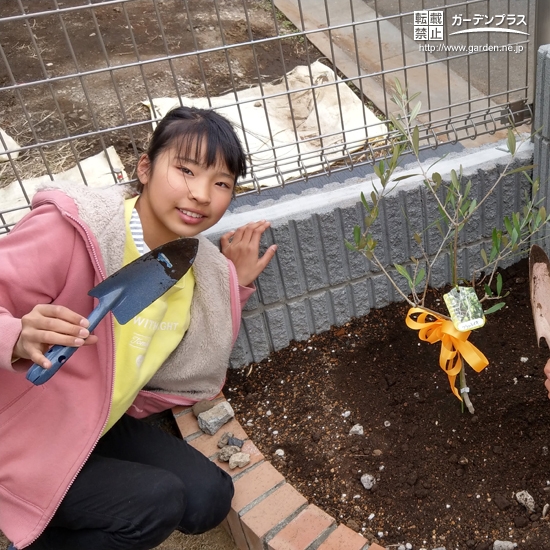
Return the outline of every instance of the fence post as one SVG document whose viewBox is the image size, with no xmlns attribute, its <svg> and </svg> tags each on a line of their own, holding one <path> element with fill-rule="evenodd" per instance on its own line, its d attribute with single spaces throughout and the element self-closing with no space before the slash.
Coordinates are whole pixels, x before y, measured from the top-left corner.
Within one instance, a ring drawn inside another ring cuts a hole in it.
<svg viewBox="0 0 550 550">
<path fill-rule="evenodd" d="M 537 54 L 537 63 L 535 97 L 535 113 L 533 127 L 534 135 L 534 178 L 540 178 L 540 197 L 544 197 L 544 206 L 550 213 L 550 44 L 539 47 Z M 544 228 L 542 246 L 548 253 L 550 250 L 550 228 Z"/>
</svg>

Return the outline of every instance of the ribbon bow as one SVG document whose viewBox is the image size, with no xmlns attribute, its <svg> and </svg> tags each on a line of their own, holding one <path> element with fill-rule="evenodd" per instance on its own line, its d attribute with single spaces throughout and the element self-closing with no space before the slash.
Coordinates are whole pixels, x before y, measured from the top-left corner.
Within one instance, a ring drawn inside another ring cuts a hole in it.
<svg viewBox="0 0 550 550">
<path fill-rule="evenodd" d="M 455 380 L 462 367 L 461 357 L 477 372 L 481 372 L 488 364 L 488 360 L 481 351 L 476 348 L 468 339 L 471 331 L 458 331 L 452 321 L 441 318 L 420 308 L 410 308 L 407 314 L 406 321 L 407 326 L 414 330 L 419 330 L 419 338 L 432 344 L 441 341 L 441 348 L 439 360 L 439 364 L 448 377 L 452 391 L 457 398 L 463 401 L 455 385 Z M 411 317 L 418 314 L 415 320 Z M 429 318 L 436 320 L 427 320 Z"/>
</svg>

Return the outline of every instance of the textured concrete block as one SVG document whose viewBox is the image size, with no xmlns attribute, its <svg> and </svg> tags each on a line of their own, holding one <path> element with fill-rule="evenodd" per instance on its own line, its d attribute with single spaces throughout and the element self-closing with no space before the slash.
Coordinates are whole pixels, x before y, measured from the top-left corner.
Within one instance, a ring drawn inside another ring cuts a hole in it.
<svg viewBox="0 0 550 550">
<path fill-rule="evenodd" d="M 330 307 L 331 308 L 329 292 L 323 292 L 319 294 L 311 296 L 309 300 L 312 312 L 316 335 L 329 329 L 332 323 Z"/>
<path fill-rule="evenodd" d="M 329 213 L 323 213 L 316 217 L 317 222 L 319 225 L 323 254 L 325 259 L 329 284 L 334 285 L 342 283 L 350 279 L 345 251 L 344 236 L 342 228 L 342 224 L 338 209 L 336 209 Z"/>
<path fill-rule="evenodd" d="M 460 239 L 462 243 L 473 243 L 481 238 L 483 229 L 481 217 L 481 208 L 479 208 L 472 216 L 461 233 Z M 479 205 L 483 197 L 483 181 L 482 176 L 478 170 L 474 173 L 465 178 L 465 183 L 471 180 L 471 190 L 468 198 L 471 200 L 476 200 Z"/>
<path fill-rule="evenodd" d="M 500 218 L 501 213 L 500 200 L 500 193 L 498 191 L 488 196 L 481 207 L 482 225 L 482 238 L 491 238 L 492 232 L 494 228 L 498 228 L 498 224 L 501 223 Z M 482 173 L 484 194 L 486 195 L 498 176 L 496 170 Z"/>
<path fill-rule="evenodd" d="M 433 194 L 425 189 L 422 189 L 421 193 L 422 193 L 424 209 L 424 221 L 425 225 L 424 232 L 425 237 L 424 241 L 428 254 L 435 254 L 439 248 L 442 240 L 442 237 L 435 223 L 438 219 L 445 232 L 446 226 L 444 220 L 441 220 L 441 215 L 439 211 L 437 201 Z M 439 192 L 439 196 L 440 200 L 444 200 L 443 193 Z"/>
<path fill-rule="evenodd" d="M 347 322 L 353 315 L 353 311 L 351 307 L 351 290 L 349 286 L 336 289 L 330 289 L 330 294 L 332 305 L 333 315 L 332 324 L 338 326 L 339 326 Z"/>
<path fill-rule="evenodd" d="M 272 343 L 274 350 L 278 350 L 287 346 L 292 338 L 291 328 L 288 321 L 286 307 L 283 305 L 265 311 L 267 321 Z"/>
<path fill-rule="evenodd" d="M 353 308 L 352 313 L 352 317 L 360 317 L 367 314 L 370 311 L 371 305 L 369 294 L 369 285 L 370 287 L 369 279 L 362 279 L 364 280 L 352 282 L 350 285 Z"/>
<path fill-rule="evenodd" d="M 246 334 L 246 330 L 241 323 L 241 328 L 230 357 L 230 368 L 238 368 L 253 361 L 253 356 Z"/>
<path fill-rule="evenodd" d="M 314 325 L 309 310 L 309 302 L 305 299 L 304 299 L 288 304 L 288 308 L 290 315 L 291 325 L 292 323 L 293 339 L 298 341 L 307 340 L 315 331 Z"/>
<path fill-rule="evenodd" d="M 422 257 L 422 248 L 417 243 L 414 238 L 415 233 L 420 236 L 422 245 L 425 250 L 427 245 L 426 240 L 427 236 L 424 232 L 425 205 L 423 200 L 422 186 L 408 189 L 399 193 L 402 204 L 403 213 L 406 218 L 407 227 L 408 253 L 407 257 L 412 256 L 418 258 Z"/>
<path fill-rule="evenodd" d="M 542 129 L 542 136 L 546 138 L 550 138 L 550 88 L 549 84 L 550 76 L 550 48 L 548 44 L 540 47 L 537 53 L 537 74 L 535 96 L 535 130 Z"/>
<path fill-rule="evenodd" d="M 328 283 L 328 276 L 326 266 L 322 258 L 320 238 L 315 224 L 312 218 L 294 221 L 301 253 L 301 267 L 305 275 L 307 290 L 312 291 L 317 290 L 325 287 Z"/>
<path fill-rule="evenodd" d="M 268 335 L 264 321 L 261 314 L 258 314 L 251 317 L 247 317 L 243 318 L 243 325 L 245 328 L 252 353 L 254 361 L 258 362 L 267 357 L 271 350 L 269 335 Z"/>
<path fill-rule="evenodd" d="M 285 295 L 287 299 L 293 298 L 302 295 L 306 290 L 305 275 L 302 268 L 302 262 L 300 258 L 300 252 L 297 240 L 293 235 L 291 229 L 291 224 L 285 223 L 284 225 L 280 225 L 272 228 L 273 237 L 278 246 L 277 255 Z"/>
<path fill-rule="evenodd" d="M 370 278 L 370 282 L 371 286 L 369 294 L 371 301 L 371 308 L 380 308 L 390 303 L 391 299 L 391 295 L 389 289 L 389 283 L 385 275 L 377 275 Z"/>
<path fill-rule="evenodd" d="M 254 292 L 250 297 L 242 310 L 247 312 L 256 310 L 259 307 L 260 303 L 259 298 L 259 294 L 258 292 Z"/>
<path fill-rule="evenodd" d="M 410 256 L 410 234 L 406 216 L 404 197 L 402 193 L 389 195 L 385 198 L 382 207 L 384 223 L 384 242 L 381 244 L 389 255 L 389 259 L 390 263 L 402 263 L 408 260 Z"/>
<path fill-rule="evenodd" d="M 431 274 L 431 280 L 430 284 L 435 288 L 440 288 L 451 281 L 451 277 L 450 262 L 448 254 L 444 253 L 439 256 L 437 260 L 433 263 Z"/>
<path fill-rule="evenodd" d="M 363 210 L 360 203 L 358 203 L 352 207 L 344 208 L 340 210 L 340 215 L 343 229 L 344 239 L 353 244 L 354 242 L 353 232 L 356 225 L 362 227 Z M 364 276 L 369 270 L 368 262 L 365 256 L 361 253 L 348 250 L 344 245 L 348 268 L 350 278 L 355 279 Z"/>
<path fill-rule="evenodd" d="M 257 279 L 256 283 L 258 290 L 257 294 L 260 302 L 266 305 L 278 302 L 280 299 L 284 299 L 284 289 L 279 268 L 278 251 L 275 257 L 271 260 L 267 266 Z M 260 249 L 260 255 L 264 254 L 266 249 L 272 244 L 274 244 L 272 234 L 270 230 L 267 230 L 262 237 Z"/>
</svg>

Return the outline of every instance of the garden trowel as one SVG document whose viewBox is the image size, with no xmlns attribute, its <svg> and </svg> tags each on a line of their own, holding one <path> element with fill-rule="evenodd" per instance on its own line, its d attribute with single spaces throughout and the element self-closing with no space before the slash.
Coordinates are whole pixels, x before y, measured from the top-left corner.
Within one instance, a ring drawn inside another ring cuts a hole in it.
<svg viewBox="0 0 550 550">
<path fill-rule="evenodd" d="M 186 238 L 171 241 L 156 248 L 123 267 L 89 291 L 89 295 L 98 299 L 99 303 L 88 318 L 89 324 L 88 329 L 91 333 L 105 315 L 111 310 L 119 324 L 125 324 L 160 297 L 185 275 L 192 265 L 198 250 L 198 239 Z M 50 368 L 46 369 L 34 363 L 27 373 L 26 378 L 37 386 L 49 380 L 78 348 L 55 345 L 44 354 L 53 363 Z"/>
<path fill-rule="evenodd" d="M 547 255 L 541 247 L 533 245 L 530 250 L 529 260 L 530 290 L 531 303 L 537 342 L 540 347 L 540 339 L 544 337 L 550 348 L 550 261 Z"/>
</svg>

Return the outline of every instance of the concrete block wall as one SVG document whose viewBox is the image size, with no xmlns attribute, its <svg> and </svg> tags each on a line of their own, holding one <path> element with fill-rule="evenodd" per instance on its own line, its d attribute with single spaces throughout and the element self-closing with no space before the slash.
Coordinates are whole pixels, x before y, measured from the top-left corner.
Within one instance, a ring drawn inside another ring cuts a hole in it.
<svg viewBox="0 0 550 550">
<path fill-rule="evenodd" d="M 345 240 L 353 241 L 353 226 L 362 225 L 365 213 L 360 197 L 361 191 L 368 197 L 377 180 L 375 176 L 362 179 L 352 178 L 346 182 L 305 191 L 301 194 L 263 202 L 255 207 L 238 207 L 224 217 L 209 235 L 215 243 L 223 233 L 252 221 L 267 219 L 272 223 L 262 242 L 264 248 L 275 242 L 278 246 L 277 255 L 256 282 L 257 292 L 249 301 L 243 313 L 241 330 L 231 358 L 231 367 L 238 367 L 266 358 L 272 351 L 284 348 L 293 340 L 307 340 L 311 335 L 323 332 L 401 298 L 380 271 L 363 256 L 346 248 Z M 378 244 L 377 252 L 392 272 L 394 262 L 411 266 L 410 255 L 418 256 L 419 250 L 411 236 L 416 231 L 425 233 L 428 253 L 434 255 L 440 244 L 439 232 L 431 225 L 437 214 L 437 202 L 425 188 L 420 176 L 416 176 L 399 183 L 382 205 L 379 219 L 372 228 Z M 480 249 L 490 238 L 493 227 L 502 227 L 502 218 L 519 209 L 525 192 L 529 189 L 529 182 L 520 172 L 506 177 L 493 195 L 482 206 L 480 215 L 462 235 L 459 263 L 461 276 L 470 277 L 472 269 L 481 265 Z M 448 156 L 431 169 L 439 172 L 445 181 L 449 181 L 451 169 L 462 169 L 464 176 L 472 181 L 472 191 L 479 201 L 495 182 L 508 163 L 513 162 L 511 167 L 531 165 L 533 161 L 533 145 L 527 138 L 513 161 L 504 142 Z M 447 255 L 442 255 L 432 274 L 432 285 L 439 287 L 450 281 L 450 268 Z M 418 167 L 405 167 L 398 175 L 418 174 Z M 409 291 L 403 278 L 399 278 L 402 290 Z M 433 158 L 424 164 L 429 167 L 433 162 Z"/>
<path fill-rule="evenodd" d="M 545 197 L 544 203 L 548 212 L 550 212 L 550 193 L 544 193 L 550 187 L 550 45 L 544 45 L 539 48 L 537 55 L 537 62 L 535 102 L 535 107 L 534 132 L 537 132 L 534 138 L 534 177 L 539 177 L 541 184 L 541 197 Z M 544 247 L 548 252 L 550 248 L 550 231 L 546 230 L 544 237 Z"/>
</svg>

